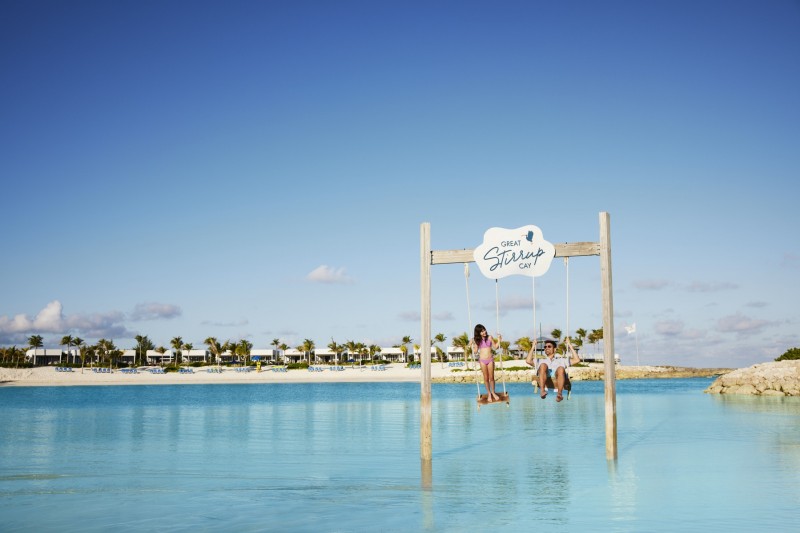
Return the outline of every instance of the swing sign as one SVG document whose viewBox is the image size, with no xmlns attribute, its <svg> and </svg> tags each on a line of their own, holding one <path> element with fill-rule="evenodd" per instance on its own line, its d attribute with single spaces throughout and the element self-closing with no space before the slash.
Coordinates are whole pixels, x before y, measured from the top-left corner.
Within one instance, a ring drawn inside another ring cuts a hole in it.
<svg viewBox="0 0 800 533">
<path fill-rule="evenodd" d="M 546 273 L 555 255 L 555 248 L 553 244 L 544 240 L 542 232 L 536 225 L 527 225 L 516 229 L 498 228 L 490 228 L 485 232 L 483 242 L 473 251 L 473 257 L 483 275 L 489 278 L 496 279 L 514 275 L 522 275 L 532 277 L 540 276 Z"/>
</svg>

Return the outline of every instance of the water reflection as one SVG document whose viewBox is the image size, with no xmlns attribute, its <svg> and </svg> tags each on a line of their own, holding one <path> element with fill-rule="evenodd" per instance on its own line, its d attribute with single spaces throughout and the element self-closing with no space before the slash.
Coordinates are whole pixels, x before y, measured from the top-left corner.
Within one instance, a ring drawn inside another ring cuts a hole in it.
<svg viewBox="0 0 800 533">
<path fill-rule="evenodd" d="M 319 386 L 107 387 L 88 390 L 0 390 L 0 473 L 0 510 L 6 530 L 59 530 L 59 526 L 81 524 L 88 530 L 135 531 L 145 529 L 360 531 L 380 527 L 388 531 L 462 531 L 482 529 L 527 530 L 543 526 L 598 531 L 659 531 L 766 527 L 780 532 L 793 528 L 800 491 L 800 432 L 797 400 L 719 397 L 702 394 L 703 383 L 631 384 L 617 399 L 620 459 L 605 461 L 603 390 L 581 383 L 569 401 L 539 400 L 528 384 L 508 384 L 513 403 L 476 409 L 473 386 L 433 387 L 433 459 L 427 466 L 419 460 L 419 386 Z"/>
</svg>

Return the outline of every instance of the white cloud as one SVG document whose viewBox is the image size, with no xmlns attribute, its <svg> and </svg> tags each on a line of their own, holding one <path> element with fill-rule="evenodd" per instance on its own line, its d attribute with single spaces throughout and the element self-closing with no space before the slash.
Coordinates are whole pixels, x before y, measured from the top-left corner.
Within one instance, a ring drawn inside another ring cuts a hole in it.
<svg viewBox="0 0 800 533">
<path fill-rule="evenodd" d="M 31 332 L 50 333 L 59 332 L 63 330 L 62 304 L 58 300 L 54 300 L 46 305 L 33 319 L 23 314 L 19 314 L 11 318 L 4 316 L 0 317 L 0 333 L 8 334 L 13 333 L 27 333 Z"/>
<path fill-rule="evenodd" d="M 782 259 L 781 263 L 783 267 L 791 269 L 800 269 L 800 255 L 792 253 L 785 253 Z"/>
<path fill-rule="evenodd" d="M 101 338 L 128 337 L 133 335 L 123 324 L 126 315 L 118 311 L 112 311 L 104 313 L 64 315 L 61 301 L 55 300 L 46 305 L 35 317 L 31 318 L 23 314 L 19 314 L 11 318 L 4 316 L 0 317 L 0 343 L 25 343 L 28 335 L 48 333 L 63 335 L 69 333 L 88 338 Z"/>
<path fill-rule="evenodd" d="M 248 324 L 250 322 L 246 319 L 242 319 L 237 321 L 224 322 L 208 321 L 202 321 L 200 325 L 204 325 L 216 327 L 239 327 Z"/>
<path fill-rule="evenodd" d="M 683 332 L 684 326 L 684 322 L 677 320 L 664 320 L 655 323 L 653 328 L 656 333 L 667 336 L 675 336 L 679 335 Z"/>
<path fill-rule="evenodd" d="M 165 319 L 170 319 L 181 315 L 182 311 L 180 307 L 172 304 L 163 304 L 155 302 L 137 304 L 129 318 L 134 321 Z"/>
<path fill-rule="evenodd" d="M 737 289 L 738 285 L 728 282 L 704 282 L 694 281 L 685 288 L 690 292 L 715 292 L 733 289 Z"/>
<path fill-rule="evenodd" d="M 443 321 L 450 321 L 454 319 L 453 314 L 448 311 L 447 311 L 431 315 L 433 319 Z"/>
<path fill-rule="evenodd" d="M 348 284 L 353 283 L 353 279 L 348 276 L 344 268 L 333 268 L 326 265 L 321 265 L 312 271 L 307 275 L 307 279 L 312 282 L 334 284 Z"/>
<path fill-rule="evenodd" d="M 751 318 L 739 313 L 733 315 L 729 315 L 718 320 L 716 329 L 721 332 L 726 333 L 759 333 L 762 329 L 771 324 L 768 321 Z"/>
<path fill-rule="evenodd" d="M 421 319 L 420 312 L 408 311 L 407 312 L 403 312 L 398 315 L 398 318 L 403 321 L 414 322 L 419 322 Z"/>
<path fill-rule="evenodd" d="M 670 282 L 666 280 L 639 280 L 633 282 L 634 287 L 638 289 L 645 290 L 660 290 L 665 288 L 669 286 Z"/>
</svg>

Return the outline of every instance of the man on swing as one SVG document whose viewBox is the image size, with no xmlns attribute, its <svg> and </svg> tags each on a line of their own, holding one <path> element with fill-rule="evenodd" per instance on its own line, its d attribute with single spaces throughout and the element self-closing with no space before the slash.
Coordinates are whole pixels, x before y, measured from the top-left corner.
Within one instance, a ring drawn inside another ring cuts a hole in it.
<svg viewBox="0 0 800 533">
<path fill-rule="evenodd" d="M 530 366 L 535 366 L 540 390 L 540 398 L 545 399 L 547 395 L 547 390 L 546 386 L 548 378 L 552 378 L 555 373 L 555 386 L 557 393 L 556 401 L 560 403 L 563 399 L 563 391 L 565 383 L 566 367 L 577 364 L 580 360 L 568 337 L 565 340 L 565 344 L 571 353 L 571 357 L 568 362 L 566 357 L 555 357 L 556 353 L 556 342 L 548 339 L 544 343 L 544 350 L 545 358 L 534 360 L 536 344 L 531 348 L 526 359 L 526 363 Z"/>
</svg>

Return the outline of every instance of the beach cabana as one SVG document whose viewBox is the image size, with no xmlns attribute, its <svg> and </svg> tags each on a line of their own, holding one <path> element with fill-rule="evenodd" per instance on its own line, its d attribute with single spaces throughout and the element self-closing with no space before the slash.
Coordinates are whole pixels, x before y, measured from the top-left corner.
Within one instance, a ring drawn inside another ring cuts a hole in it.
<svg viewBox="0 0 800 533">
<path fill-rule="evenodd" d="M 342 360 L 341 352 L 335 352 L 327 348 L 319 348 L 314 350 L 314 358 L 315 362 L 321 362 L 331 364 Z"/>
<path fill-rule="evenodd" d="M 68 352 L 60 349 L 31 348 L 25 352 L 25 358 L 35 364 L 41 364 L 46 365 L 60 363 L 63 356 L 68 355 Z"/>
<path fill-rule="evenodd" d="M 211 355 L 210 351 L 206 349 L 194 349 L 190 350 L 181 350 L 181 362 L 185 363 L 202 362 L 206 362 L 210 359 Z"/>
<path fill-rule="evenodd" d="M 448 346 L 446 351 L 447 355 L 447 361 L 465 361 L 465 356 L 464 349 L 460 347 Z"/>
<path fill-rule="evenodd" d="M 275 364 L 278 360 L 279 354 L 279 350 L 269 349 L 254 349 L 250 351 L 250 355 L 251 359 L 255 360 L 259 360 L 263 363 L 270 364 Z M 260 359 L 255 359 L 258 357 Z"/>
<path fill-rule="evenodd" d="M 124 364 L 128 364 L 132 365 L 135 363 L 135 359 L 137 350 L 133 349 L 122 350 L 122 353 L 119 358 L 120 362 Z"/>
<path fill-rule="evenodd" d="M 400 363 L 405 362 L 405 358 L 402 350 L 398 347 L 381 347 L 380 354 L 382 358 L 388 361 Z"/>
<path fill-rule="evenodd" d="M 174 358 L 174 354 L 171 349 L 167 349 L 163 354 L 155 350 L 147 350 L 146 355 L 146 360 L 147 364 L 160 364 L 172 362 Z"/>
<path fill-rule="evenodd" d="M 284 351 L 284 358 L 286 362 L 291 363 L 298 363 L 306 359 L 306 352 L 303 352 L 296 349 L 291 348 Z"/>
</svg>

